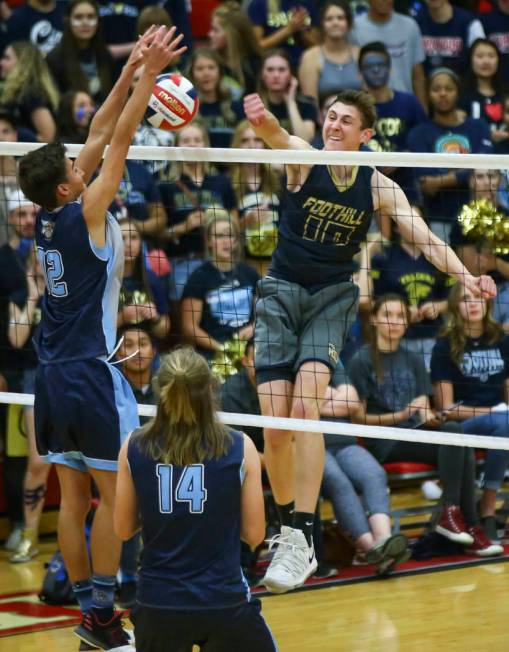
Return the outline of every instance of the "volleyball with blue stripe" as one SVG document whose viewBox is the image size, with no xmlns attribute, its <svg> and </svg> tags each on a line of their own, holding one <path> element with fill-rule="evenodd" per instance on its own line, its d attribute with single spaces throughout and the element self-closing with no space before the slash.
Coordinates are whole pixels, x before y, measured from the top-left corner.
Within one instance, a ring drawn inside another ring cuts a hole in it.
<svg viewBox="0 0 509 652">
<path fill-rule="evenodd" d="M 199 103 L 196 90 L 191 82 L 179 73 L 169 73 L 158 76 L 145 115 L 146 120 L 155 127 L 164 130 L 171 131 L 181 129 L 192 121 L 198 111 Z"/>
</svg>

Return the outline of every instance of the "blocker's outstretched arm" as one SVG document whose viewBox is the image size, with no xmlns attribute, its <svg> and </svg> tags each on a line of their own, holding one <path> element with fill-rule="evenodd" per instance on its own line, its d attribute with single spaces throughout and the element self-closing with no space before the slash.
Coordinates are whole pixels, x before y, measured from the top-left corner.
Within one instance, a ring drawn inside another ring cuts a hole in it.
<svg viewBox="0 0 509 652">
<path fill-rule="evenodd" d="M 495 283 L 491 277 L 486 275 L 475 277 L 466 269 L 452 249 L 433 233 L 419 214 L 413 210 L 405 194 L 400 187 L 387 177 L 376 170 L 373 174 L 371 183 L 375 209 L 380 209 L 391 217 L 397 224 L 399 231 L 404 239 L 418 247 L 429 261 L 439 270 L 455 278 L 476 295 L 480 295 L 485 298 L 491 298 L 496 296 L 497 292 Z"/>
</svg>

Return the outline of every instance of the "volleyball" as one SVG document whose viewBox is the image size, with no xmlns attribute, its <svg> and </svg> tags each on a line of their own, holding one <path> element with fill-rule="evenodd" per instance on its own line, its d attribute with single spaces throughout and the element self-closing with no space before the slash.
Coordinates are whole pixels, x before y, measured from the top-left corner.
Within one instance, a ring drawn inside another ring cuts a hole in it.
<svg viewBox="0 0 509 652">
<path fill-rule="evenodd" d="M 147 121 L 156 128 L 168 131 L 179 130 L 191 122 L 198 111 L 199 103 L 196 90 L 191 82 L 179 73 L 161 74 L 157 79 L 145 115 Z"/>
</svg>

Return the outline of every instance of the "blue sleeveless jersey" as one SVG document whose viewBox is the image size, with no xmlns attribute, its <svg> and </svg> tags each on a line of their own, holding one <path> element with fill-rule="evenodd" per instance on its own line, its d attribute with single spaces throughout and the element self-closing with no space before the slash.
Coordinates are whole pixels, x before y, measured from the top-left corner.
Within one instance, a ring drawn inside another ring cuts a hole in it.
<svg viewBox="0 0 509 652">
<path fill-rule="evenodd" d="M 311 291 L 348 280 L 355 269 L 353 258 L 365 239 L 372 219 L 373 207 L 371 184 L 373 168 L 362 166 L 355 168 L 353 184 L 343 190 L 338 187 L 328 166 L 314 165 L 299 191 L 293 192 L 286 190 L 279 229 L 279 240 L 273 255 L 269 275 L 275 278 L 297 283 Z"/>
<path fill-rule="evenodd" d="M 120 227 L 109 213 L 106 217 L 106 245 L 102 248 L 97 247 L 90 238 L 80 202 L 72 202 L 53 212 L 40 211 L 37 218 L 36 241 L 39 260 L 44 270 L 46 281 L 46 289 L 42 304 L 42 320 L 34 340 L 39 358 L 42 364 L 109 356 L 115 347 L 118 304 L 124 264 L 124 251 Z"/>
<path fill-rule="evenodd" d="M 135 431 L 128 444 L 128 461 L 138 498 L 144 544 L 141 556 L 141 567 L 139 575 L 138 602 L 147 607 L 175 609 L 208 609 L 232 607 L 250 599 L 249 588 L 242 575 L 240 560 L 240 523 L 244 444 L 242 433 L 230 431 L 234 442 L 225 456 L 186 467 L 163 464 L 146 456 L 139 448 L 139 437 Z"/>
</svg>

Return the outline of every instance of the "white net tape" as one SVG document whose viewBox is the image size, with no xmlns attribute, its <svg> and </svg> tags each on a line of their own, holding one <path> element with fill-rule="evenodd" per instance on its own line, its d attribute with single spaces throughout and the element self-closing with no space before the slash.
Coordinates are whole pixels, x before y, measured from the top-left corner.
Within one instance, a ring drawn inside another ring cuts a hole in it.
<svg viewBox="0 0 509 652">
<path fill-rule="evenodd" d="M 219 417 L 223 423 L 241 427 L 246 426 L 304 432 L 312 432 L 342 436 L 346 435 L 366 438 L 398 440 L 402 441 L 452 445 L 479 448 L 509 450 L 509 438 L 505 440 L 494 437 L 435 431 L 428 431 L 382 426 L 372 426 L 333 422 L 325 420 L 317 421 L 313 420 L 264 416 L 247 414 L 218 412 Z M 15 404 L 29 406 L 34 405 L 34 396 L 30 394 L 0 392 L 0 403 Z M 155 415 L 156 407 L 152 405 L 139 404 L 138 411 L 140 416 L 151 417 Z"/>
</svg>

